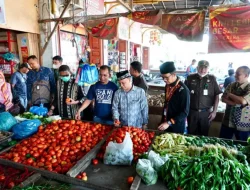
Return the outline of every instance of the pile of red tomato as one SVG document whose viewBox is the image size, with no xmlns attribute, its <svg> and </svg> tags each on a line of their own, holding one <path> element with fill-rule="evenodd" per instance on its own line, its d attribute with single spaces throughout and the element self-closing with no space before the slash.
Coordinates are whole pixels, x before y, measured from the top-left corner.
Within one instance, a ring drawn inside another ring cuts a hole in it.
<svg viewBox="0 0 250 190">
<path fill-rule="evenodd" d="M 108 134 L 112 128 L 108 126 L 86 122 L 71 120 L 59 120 L 59 121 L 48 124 L 45 129 L 43 126 L 39 126 L 39 131 L 33 136 L 22 141 L 14 147 L 8 152 L 1 155 L 0 156 L 2 158 L 14 161 L 20 163 L 59 173 L 65 173 L 80 159 L 88 152 L 101 140 Z"/>
<path fill-rule="evenodd" d="M 133 127 L 122 127 L 117 129 L 108 137 L 108 138 L 106 142 L 102 147 L 100 152 L 97 154 L 97 158 L 103 159 L 104 154 L 106 149 L 106 147 L 110 141 L 112 141 L 118 143 L 122 143 L 127 132 L 129 133 L 133 143 L 133 153 L 135 162 L 137 159 L 138 161 L 139 156 L 144 153 L 148 151 L 150 145 L 154 137 L 155 133 L 153 132 L 148 132 L 142 129 Z"/>
</svg>

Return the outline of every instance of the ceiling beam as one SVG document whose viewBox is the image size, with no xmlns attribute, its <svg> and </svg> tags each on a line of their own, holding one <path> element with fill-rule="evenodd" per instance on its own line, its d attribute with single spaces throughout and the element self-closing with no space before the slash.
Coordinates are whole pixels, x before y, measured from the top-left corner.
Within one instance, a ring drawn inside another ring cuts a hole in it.
<svg viewBox="0 0 250 190">
<path fill-rule="evenodd" d="M 166 7 L 163 1 L 161 1 L 164 8 L 165 10 L 166 8 Z"/>
<path fill-rule="evenodd" d="M 176 1 L 175 0 L 173 1 L 175 8 L 176 10 L 177 8 Z"/>
<path fill-rule="evenodd" d="M 53 29 L 49 35 L 48 39 L 43 47 L 41 51 L 41 55 L 42 57 L 44 53 L 54 33 L 59 25 L 60 21 L 61 20 L 57 20 Z M 62 18 L 65 13 L 71 2 L 71 0 L 67 0 L 69 1 L 66 1 L 65 6 L 60 16 L 59 15 L 59 19 L 63 19 Z"/>
<path fill-rule="evenodd" d="M 119 3 L 126 8 L 131 12 L 133 12 L 132 7 L 131 7 L 122 0 L 117 0 L 118 4 Z M 132 0 L 131 1 L 132 3 Z"/>
</svg>

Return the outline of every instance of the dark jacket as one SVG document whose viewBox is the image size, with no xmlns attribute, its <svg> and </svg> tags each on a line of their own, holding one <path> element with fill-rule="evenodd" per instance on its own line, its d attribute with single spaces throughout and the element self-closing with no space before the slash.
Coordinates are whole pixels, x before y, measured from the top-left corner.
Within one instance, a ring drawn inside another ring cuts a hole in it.
<svg viewBox="0 0 250 190">
<path fill-rule="evenodd" d="M 189 113 L 190 105 L 190 93 L 187 87 L 184 83 L 180 81 L 179 83 L 180 87 L 176 90 L 175 91 L 172 96 L 168 103 L 168 106 L 167 115 L 165 118 L 164 114 L 166 106 L 166 100 L 165 103 L 164 108 L 162 116 L 162 123 L 165 122 L 174 121 L 174 123 L 172 122 L 171 126 L 165 131 L 169 132 L 180 133 L 184 133 L 185 129 L 185 127 L 186 119 Z M 177 81 L 169 85 L 174 86 L 175 86 Z"/>
</svg>

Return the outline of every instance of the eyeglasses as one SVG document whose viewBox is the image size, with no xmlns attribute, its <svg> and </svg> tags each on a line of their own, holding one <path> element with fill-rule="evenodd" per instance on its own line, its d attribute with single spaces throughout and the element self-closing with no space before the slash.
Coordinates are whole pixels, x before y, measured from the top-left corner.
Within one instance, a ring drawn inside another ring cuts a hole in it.
<svg viewBox="0 0 250 190">
<path fill-rule="evenodd" d="M 169 80 L 169 78 L 173 75 L 171 74 L 168 76 L 162 76 L 162 79 L 165 80 Z"/>
</svg>

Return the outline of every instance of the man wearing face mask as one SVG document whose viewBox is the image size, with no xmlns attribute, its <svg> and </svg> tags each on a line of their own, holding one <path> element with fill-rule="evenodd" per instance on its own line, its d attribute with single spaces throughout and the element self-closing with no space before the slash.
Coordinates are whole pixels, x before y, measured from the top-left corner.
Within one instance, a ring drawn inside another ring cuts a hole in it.
<svg viewBox="0 0 250 190">
<path fill-rule="evenodd" d="M 62 64 L 63 62 L 63 58 L 61 56 L 57 55 L 58 56 L 54 56 L 52 59 L 53 63 L 52 67 L 54 72 L 55 79 L 57 82 L 59 75 L 59 68 Z"/>
<path fill-rule="evenodd" d="M 219 100 L 219 94 L 222 93 L 220 89 L 216 80 L 215 76 L 208 74 L 209 66 L 209 62 L 204 60 L 200 60 L 198 64 L 198 73 L 194 74 L 188 76 L 185 83 L 189 89 L 191 94 L 190 105 L 190 110 L 188 118 L 188 133 L 195 135 L 201 135 L 208 136 L 211 121 L 215 118 L 218 106 Z"/>
<path fill-rule="evenodd" d="M 48 113 L 48 115 L 53 115 L 54 113 L 55 108 L 58 108 L 59 115 L 64 118 L 73 119 L 77 111 L 85 100 L 86 99 L 86 95 L 84 92 L 83 87 L 79 86 L 75 83 L 75 81 L 71 76 L 70 68 L 66 65 L 63 65 L 58 68 L 59 73 L 59 78 L 57 82 L 57 91 L 55 97 L 55 99 Z M 91 120 L 90 115 L 92 113 L 92 109 L 90 105 L 85 111 L 83 117 L 84 120 Z"/>
</svg>

